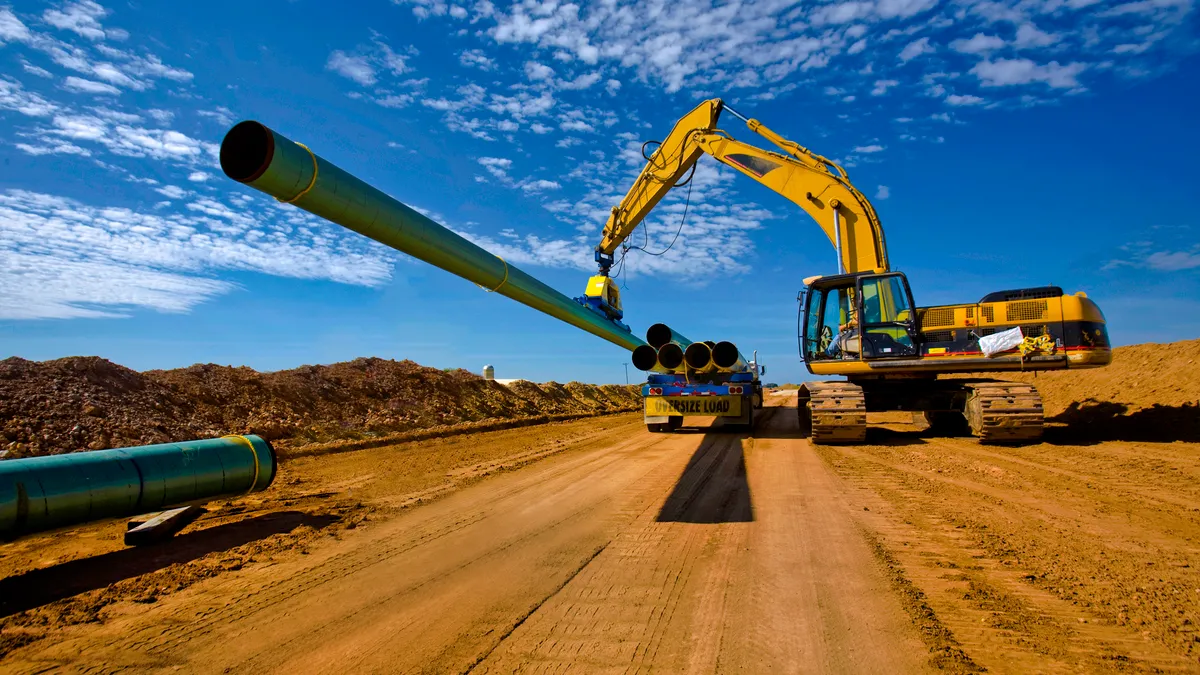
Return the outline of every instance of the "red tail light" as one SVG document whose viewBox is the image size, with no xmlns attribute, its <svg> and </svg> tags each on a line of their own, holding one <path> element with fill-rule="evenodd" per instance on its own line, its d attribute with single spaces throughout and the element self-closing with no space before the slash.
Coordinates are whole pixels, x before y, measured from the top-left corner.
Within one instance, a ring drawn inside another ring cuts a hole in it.
<svg viewBox="0 0 1200 675">
<path fill-rule="evenodd" d="M 661 387 L 657 387 L 655 388 L 649 388 L 649 395 L 660 396 L 664 393 Z"/>
<path fill-rule="evenodd" d="M 743 394 L 743 386 L 729 386 L 729 394 Z"/>
</svg>

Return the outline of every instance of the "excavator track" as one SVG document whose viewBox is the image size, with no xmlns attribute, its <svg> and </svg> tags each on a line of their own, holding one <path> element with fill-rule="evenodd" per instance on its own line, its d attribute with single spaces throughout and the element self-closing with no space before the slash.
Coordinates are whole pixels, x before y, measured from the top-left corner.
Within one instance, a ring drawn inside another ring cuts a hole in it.
<svg viewBox="0 0 1200 675">
<path fill-rule="evenodd" d="M 1042 399 L 1035 387 L 1029 384 L 1013 382 L 981 381 L 965 383 L 968 393 L 965 415 L 971 431 L 983 443 L 1023 443 L 1040 441 L 1043 433 L 1044 415 Z"/>
<path fill-rule="evenodd" d="M 861 387 L 848 382 L 811 382 L 805 384 L 798 401 L 801 431 L 809 430 L 812 443 L 825 444 L 858 443 L 865 441 L 867 424 L 865 395 Z"/>
</svg>

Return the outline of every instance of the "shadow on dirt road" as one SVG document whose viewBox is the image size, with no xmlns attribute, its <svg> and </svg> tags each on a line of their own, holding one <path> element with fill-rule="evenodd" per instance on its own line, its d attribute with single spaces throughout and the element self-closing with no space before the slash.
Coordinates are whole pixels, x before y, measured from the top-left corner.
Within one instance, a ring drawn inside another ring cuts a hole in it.
<svg viewBox="0 0 1200 675">
<path fill-rule="evenodd" d="M 241 521 L 216 526 L 177 536 L 170 540 L 154 545 L 128 548 L 96 556 L 66 562 L 0 580 L 0 617 L 5 617 L 62 599 L 162 569 L 174 564 L 190 562 L 211 553 L 230 549 L 304 526 L 321 529 L 337 521 L 337 516 L 313 515 L 296 511 L 287 511 L 267 514 Z"/>
</svg>

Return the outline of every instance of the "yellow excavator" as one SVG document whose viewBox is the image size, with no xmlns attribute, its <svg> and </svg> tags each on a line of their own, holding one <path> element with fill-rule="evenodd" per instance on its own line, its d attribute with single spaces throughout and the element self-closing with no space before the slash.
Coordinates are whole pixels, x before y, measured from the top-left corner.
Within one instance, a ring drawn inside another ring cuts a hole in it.
<svg viewBox="0 0 1200 675">
<path fill-rule="evenodd" d="M 915 306 L 906 276 L 890 267 L 883 230 L 875 208 L 837 163 L 783 137 L 715 99 L 705 101 L 681 119 L 653 153 L 628 193 L 612 210 L 595 253 L 601 272 L 590 279 L 584 300 L 610 317 L 623 315 L 615 282 L 609 277 L 616 251 L 667 193 L 679 185 L 704 153 L 770 188 L 802 208 L 821 227 L 837 251 L 837 274 L 807 277 L 798 297 L 800 354 L 810 374 L 841 377 L 845 380 L 804 382 L 799 391 L 798 410 L 801 430 L 818 443 L 854 443 L 866 440 L 867 412 L 906 411 L 922 414 L 932 428 L 950 433 L 969 431 L 984 442 L 1028 443 L 1041 438 L 1044 419 L 1041 397 L 1033 385 L 960 376 L 940 379 L 938 375 L 1099 367 L 1111 362 L 1111 351 L 1103 312 L 1083 293 L 1065 294 L 1060 287 L 1046 286 L 989 293 L 977 302 L 927 307 Z M 724 110 L 784 152 L 772 152 L 735 139 L 716 126 Z"/>
</svg>

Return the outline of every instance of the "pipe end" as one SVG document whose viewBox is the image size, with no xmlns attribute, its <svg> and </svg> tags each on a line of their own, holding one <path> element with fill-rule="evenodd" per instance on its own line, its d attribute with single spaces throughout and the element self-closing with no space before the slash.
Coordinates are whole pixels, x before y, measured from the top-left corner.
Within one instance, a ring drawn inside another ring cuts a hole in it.
<svg viewBox="0 0 1200 675">
<path fill-rule="evenodd" d="M 684 359 L 684 353 L 678 344 L 669 342 L 658 349 L 658 363 L 665 368 L 673 371 L 678 369 L 683 365 Z"/>
<path fill-rule="evenodd" d="M 725 341 L 715 343 L 712 349 L 712 360 L 719 368 L 730 368 L 735 366 L 739 360 L 740 354 L 738 348 L 732 342 Z"/>
<path fill-rule="evenodd" d="M 646 338 L 648 344 L 656 349 L 660 348 L 667 343 L 672 341 L 673 331 L 666 325 L 662 323 L 656 323 L 649 327 L 647 331 Z"/>
<path fill-rule="evenodd" d="M 238 123 L 225 135 L 220 148 L 219 159 L 222 170 L 231 179 L 244 183 L 251 183 L 262 175 L 270 164 L 275 150 L 274 135 L 269 128 L 258 122 L 249 120 Z"/>
<path fill-rule="evenodd" d="M 644 371 L 652 370 L 657 364 L 657 353 L 655 349 L 648 345 L 639 345 L 632 353 L 632 362 L 635 368 Z"/>
</svg>

